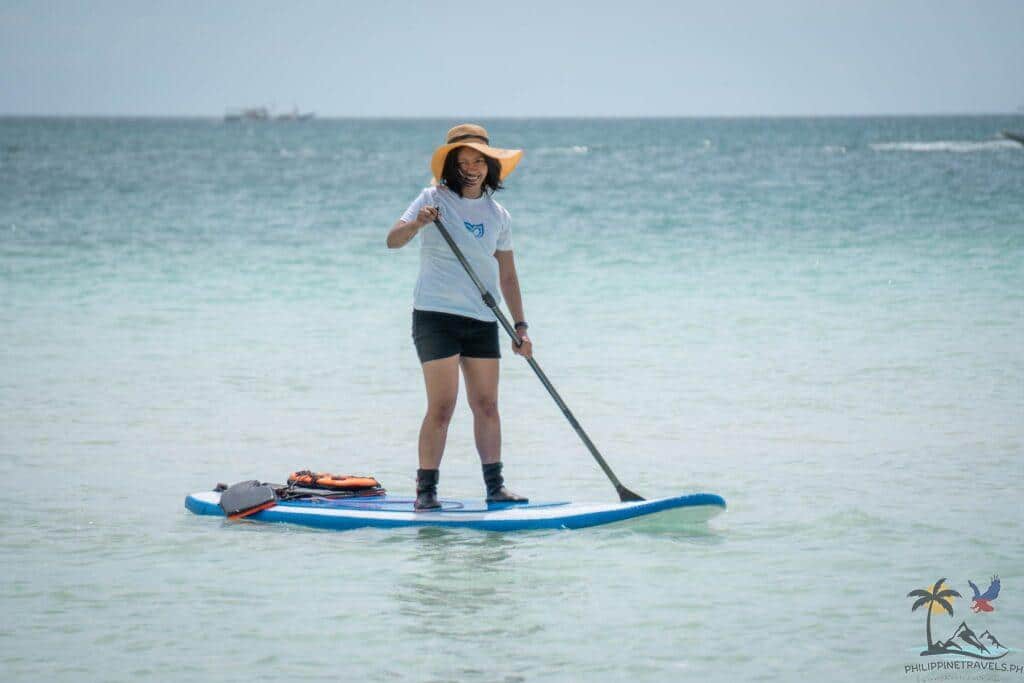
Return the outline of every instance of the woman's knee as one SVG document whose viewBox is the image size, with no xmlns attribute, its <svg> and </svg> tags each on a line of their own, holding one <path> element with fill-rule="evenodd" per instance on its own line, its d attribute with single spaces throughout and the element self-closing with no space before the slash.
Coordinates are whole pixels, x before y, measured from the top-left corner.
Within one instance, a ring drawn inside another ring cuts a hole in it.
<svg viewBox="0 0 1024 683">
<path fill-rule="evenodd" d="M 438 427 L 447 427 L 451 420 L 455 409 L 456 401 L 454 399 L 433 402 L 428 405 L 426 419 Z"/>
<path fill-rule="evenodd" d="M 497 399 L 494 397 L 481 397 L 470 400 L 471 409 L 475 418 L 493 419 L 498 417 L 498 410 Z"/>
</svg>

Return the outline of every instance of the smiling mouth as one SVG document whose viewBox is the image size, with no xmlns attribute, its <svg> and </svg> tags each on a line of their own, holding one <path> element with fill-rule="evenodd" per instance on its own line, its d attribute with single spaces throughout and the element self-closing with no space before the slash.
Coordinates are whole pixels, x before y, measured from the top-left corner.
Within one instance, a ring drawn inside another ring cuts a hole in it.
<svg viewBox="0 0 1024 683">
<path fill-rule="evenodd" d="M 470 184 L 475 184 L 482 179 L 482 175 L 476 174 L 468 174 L 459 172 L 462 178 L 466 182 Z"/>
</svg>

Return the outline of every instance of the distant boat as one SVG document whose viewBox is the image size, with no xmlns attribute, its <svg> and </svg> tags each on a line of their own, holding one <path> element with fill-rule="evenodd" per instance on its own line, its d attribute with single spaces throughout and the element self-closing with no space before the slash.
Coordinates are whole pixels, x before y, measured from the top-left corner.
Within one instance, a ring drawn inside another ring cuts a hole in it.
<svg viewBox="0 0 1024 683">
<path fill-rule="evenodd" d="M 310 112 L 304 113 L 300 113 L 298 109 L 293 107 L 292 111 L 287 113 L 281 114 L 276 117 L 277 120 L 286 121 L 294 121 L 309 120 L 314 118 L 314 113 Z"/>
<path fill-rule="evenodd" d="M 1008 131 L 1002 131 L 1002 136 L 1007 139 L 1012 140 L 1024 145 L 1024 133 L 1016 133 Z"/>
<path fill-rule="evenodd" d="M 249 121 L 262 121 L 267 120 L 271 117 L 266 107 L 257 107 L 253 108 L 233 109 L 228 111 L 225 115 L 224 120 L 232 122 Z"/>
<path fill-rule="evenodd" d="M 301 113 L 297 108 L 293 108 L 291 112 L 288 112 L 273 116 L 267 107 L 252 107 L 254 108 L 229 109 L 224 117 L 224 122 L 230 122 L 269 121 L 273 120 L 282 121 L 301 121 L 313 119 L 315 114 L 311 112 L 305 113 Z"/>
</svg>

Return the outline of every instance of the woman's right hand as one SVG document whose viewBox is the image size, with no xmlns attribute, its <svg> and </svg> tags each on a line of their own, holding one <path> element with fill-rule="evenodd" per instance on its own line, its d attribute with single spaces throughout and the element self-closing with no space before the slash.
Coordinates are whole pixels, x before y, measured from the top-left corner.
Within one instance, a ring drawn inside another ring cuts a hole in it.
<svg viewBox="0 0 1024 683">
<path fill-rule="evenodd" d="M 424 206 L 418 212 L 416 220 L 417 227 L 422 227 L 431 223 L 438 218 L 439 214 L 437 207 L 429 206 Z"/>
</svg>

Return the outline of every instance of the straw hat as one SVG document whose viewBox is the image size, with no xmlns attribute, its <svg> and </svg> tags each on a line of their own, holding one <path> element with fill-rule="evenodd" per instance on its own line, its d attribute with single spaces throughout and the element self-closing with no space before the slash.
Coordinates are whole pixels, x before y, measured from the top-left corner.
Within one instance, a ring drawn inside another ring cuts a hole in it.
<svg viewBox="0 0 1024 683">
<path fill-rule="evenodd" d="M 515 168 L 523 155 L 523 151 L 496 148 L 489 145 L 489 139 L 487 131 L 481 126 L 473 124 L 461 124 L 449 129 L 446 138 L 446 143 L 435 150 L 431 160 L 431 167 L 435 181 L 439 182 L 447 155 L 451 149 L 463 146 L 472 148 L 489 157 L 499 161 L 501 168 L 500 179 L 504 180 Z"/>
</svg>

